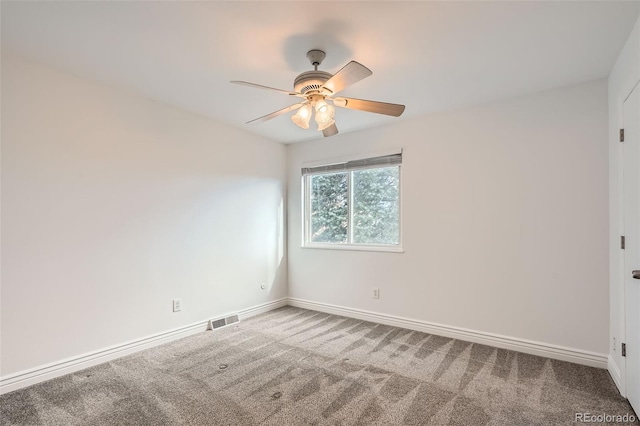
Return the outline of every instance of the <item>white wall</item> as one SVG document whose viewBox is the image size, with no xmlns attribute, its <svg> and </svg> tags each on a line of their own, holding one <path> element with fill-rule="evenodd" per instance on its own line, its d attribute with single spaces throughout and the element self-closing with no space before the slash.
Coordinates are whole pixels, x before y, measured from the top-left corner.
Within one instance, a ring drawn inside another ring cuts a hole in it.
<svg viewBox="0 0 640 426">
<path fill-rule="evenodd" d="M 1 372 L 4 376 L 161 332 L 287 296 L 284 244 L 285 146 L 193 114 L 11 56 L 5 51 L 2 58 L 2 205 Z M 182 298 L 181 313 L 172 313 L 173 298 Z M 259 289 L 264 281 L 269 289 Z"/>
<path fill-rule="evenodd" d="M 365 130 L 287 147 L 289 176 L 288 182 L 289 292 L 291 297 L 550 344 L 606 356 L 609 330 L 608 249 L 607 88 L 605 79 L 492 104 L 410 120 L 387 127 Z M 301 189 L 300 168 L 303 163 L 386 150 L 395 146 L 404 148 L 402 172 L 402 218 L 404 254 L 308 249 L 301 248 Z M 371 287 L 380 287 L 381 300 L 371 299 Z"/>
<path fill-rule="evenodd" d="M 622 217 L 622 146 L 619 142 L 619 129 L 623 127 L 623 103 L 640 79 L 640 20 L 638 20 L 630 36 L 622 50 L 608 78 L 609 110 L 609 189 L 610 227 L 610 335 L 612 339 L 616 337 L 617 346 L 613 352 L 612 340 L 610 346 L 611 365 L 609 369 L 624 395 L 624 387 L 625 363 L 620 351 L 620 343 L 624 341 L 625 333 L 625 312 L 623 272 L 624 264 L 624 256 L 619 243 L 620 235 L 624 235 L 624 229 Z"/>
<path fill-rule="evenodd" d="M 606 81 L 599 81 L 301 144 L 285 147 L 245 132 L 190 113 L 17 58 L 2 52 L 2 175 L 1 376 L 5 376 L 287 296 L 286 256 L 283 237 L 285 171 L 289 173 L 289 296 L 536 341 L 604 354 L 608 352 L 607 171 Z M 404 254 L 300 249 L 300 165 L 305 162 L 381 151 L 403 146 L 403 234 Z M 184 311 L 171 313 L 171 299 L 180 297 Z M 381 287 L 381 300 L 370 299 L 370 287 Z M 261 282 L 269 284 L 266 292 L 258 289 Z"/>
</svg>

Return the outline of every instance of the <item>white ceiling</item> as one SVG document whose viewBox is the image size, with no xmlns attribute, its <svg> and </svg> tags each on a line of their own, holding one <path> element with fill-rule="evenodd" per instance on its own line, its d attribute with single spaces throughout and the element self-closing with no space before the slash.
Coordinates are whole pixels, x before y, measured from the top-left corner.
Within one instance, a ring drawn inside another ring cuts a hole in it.
<svg viewBox="0 0 640 426">
<path fill-rule="evenodd" d="M 335 116 L 341 133 L 441 111 L 606 77 L 631 30 L 639 12 L 639 2 L 301 2 L 1 2 L 2 47 L 30 58 L 208 116 L 278 141 L 287 143 L 318 138 L 317 131 L 299 129 L 284 115 L 259 125 L 243 125 L 247 121 L 294 103 L 287 95 L 229 84 L 230 80 L 244 80 L 289 90 L 297 73 L 312 69 L 305 55 L 310 48 L 322 48 L 328 54 L 320 69 L 335 72 L 350 60 L 357 60 L 373 70 L 373 75 L 341 92 L 344 96 L 406 104 L 404 116 L 397 118 L 339 108 Z"/>
</svg>

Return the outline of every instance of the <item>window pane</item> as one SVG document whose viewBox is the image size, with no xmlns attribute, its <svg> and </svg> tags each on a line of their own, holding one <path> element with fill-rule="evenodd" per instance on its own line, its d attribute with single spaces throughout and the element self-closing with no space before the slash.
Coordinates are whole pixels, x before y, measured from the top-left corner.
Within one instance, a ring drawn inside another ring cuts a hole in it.
<svg viewBox="0 0 640 426">
<path fill-rule="evenodd" d="M 388 167 L 390 168 L 367 169 L 353 172 L 353 242 L 363 244 L 399 244 L 399 167 Z"/>
<path fill-rule="evenodd" d="M 347 243 L 348 230 L 348 192 L 347 188 L 348 182 L 348 173 L 336 173 L 330 174 L 315 175 L 310 177 L 311 194 L 310 227 L 310 242 Z"/>
</svg>

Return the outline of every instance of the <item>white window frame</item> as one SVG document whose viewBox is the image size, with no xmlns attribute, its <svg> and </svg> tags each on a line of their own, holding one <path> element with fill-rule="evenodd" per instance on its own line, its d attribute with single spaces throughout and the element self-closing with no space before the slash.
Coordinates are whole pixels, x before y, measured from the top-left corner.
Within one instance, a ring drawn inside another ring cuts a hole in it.
<svg viewBox="0 0 640 426">
<path fill-rule="evenodd" d="M 323 173 L 315 173 L 302 176 L 301 186 L 302 194 L 302 221 L 303 225 L 302 240 L 301 248 L 339 250 L 347 250 L 381 252 L 386 252 L 403 253 L 402 240 L 402 169 L 402 164 L 398 164 L 393 166 L 387 166 L 371 167 L 371 169 L 377 168 L 394 167 L 398 167 L 398 225 L 399 233 L 398 244 L 367 244 L 347 242 L 348 243 L 315 243 L 310 241 L 311 226 L 310 221 L 311 203 L 310 184 L 312 176 L 316 176 Z M 352 189 L 353 183 L 353 170 L 346 170 L 342 171 L 329 171 L 324 174 L 341 173 L 348 173 L 348 216 L 349 220 L 348 231 L 348 241 L 353 241 L 353 227 L 351 226 L 353 197 Z M 399 150 L 391 153 L 381 153 L 330 161 L 311 163 L 305 165 L 310 167 L 333 164 L 354 160 L 379 157 L 381 156 L 401 153 L 403 151 Z"/>
</svg>

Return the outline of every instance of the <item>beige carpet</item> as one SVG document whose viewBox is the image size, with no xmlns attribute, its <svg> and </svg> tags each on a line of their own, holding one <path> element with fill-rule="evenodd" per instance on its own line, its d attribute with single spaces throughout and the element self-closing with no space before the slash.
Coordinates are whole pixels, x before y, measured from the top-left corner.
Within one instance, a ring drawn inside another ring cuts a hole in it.
<svg viewBox="0 0 640 426">
<path fill-rule="evenodd" d="M 5 425 L 393 425 L 550 425 L 574 424 L 576 413 L 617 415 L 634 414 L 627 401 L 620 396 L 606 371 L 408 330 L 290 307 L 285 307 L 219 330 L 206 332 L 1 396 L 0 401 L 0 424 Z"/>
</svg>

